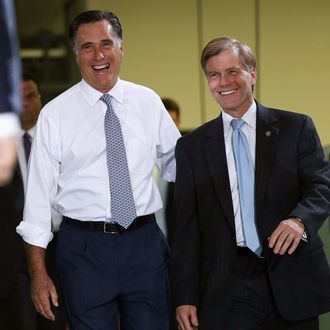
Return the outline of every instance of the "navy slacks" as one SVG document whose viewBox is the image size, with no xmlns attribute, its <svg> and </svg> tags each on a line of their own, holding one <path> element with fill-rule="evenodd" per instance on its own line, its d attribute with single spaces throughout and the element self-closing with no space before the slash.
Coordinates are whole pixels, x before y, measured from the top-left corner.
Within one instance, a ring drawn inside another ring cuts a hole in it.
<svg viewBox="0 0 330 330">
<path fill-rule="evenodd" d="M 277 309 L 273 296 L 271 287 L 268 278 L 265 259 L 260 259 L 247 248 L 238 248 L 238 270 L 236 274 L 234 291 L 232 297 L 226 322 L 224 329 L 233 330 L 319 330 L 319 324 L 318 317 L 297 321 L 288 321 L 283 319 Z"/>
<path fill-rule="evenodd" d="M 155 221 L 134 230 L 119 234 L 111 234 L 75 227 L 62 223 L 58 236 L 57 255 L 57 267 L 59 283 L 70 327 L 70 330 L 113 330 L 118 329 L 118 319 L 122 330 L 168 330 L 170 312 L 168 275 L 167 264 L 169 253 L 167 241 Z"/>
</svg>

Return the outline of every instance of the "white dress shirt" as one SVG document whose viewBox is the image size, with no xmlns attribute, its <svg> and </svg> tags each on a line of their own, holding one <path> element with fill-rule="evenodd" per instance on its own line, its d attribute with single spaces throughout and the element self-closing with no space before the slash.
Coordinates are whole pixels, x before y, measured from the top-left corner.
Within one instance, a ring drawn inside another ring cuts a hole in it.
<svg viewBox="0 0 330 330">
<path fill-rule="evenodd" d="M 168 182 L 163 179 L 159 174 L 158 169 L 154 166 L 153 175 L 156 183 L 160 194 L 163 206 L 162 208 L 158 210 L 155 214 L 156 220 L 158 225 L 164 234 L 166 236 L 167 236 L 166 215 L 167 192 L 168 190 Z"/>
<path fill-rule="evenodd" d="M 226 152 L 227 164 L 228 168 L 232 199 L 234 212 L 236 233 L 236 240 L 238 246 L 246 246 L 241 216 L 238 186 L 237 175 L 234 156 L 232 145 L 232 136 L 233 130 L 230 124 L 231 120 L 235 118 L 224 112 L 222 112 L 223 125 L 224 131 L 224 136 Z M 250 154 L 252 163 L 255 170 L 255 158 L 256 136 L 256 105 L 254 101 L 248 110 L 241 119 L 246 123 L 241 129 L 247 138 L 249 144 Z"/>
<path fill-rule="evenodd" d="M 23 137 L 24 133 L 28 133 L 32 143 L 35 133 L 35 126 L 31 127 L 28 131 L 20 130 L 18 142 L 18 163 L 20 168 L 22 181 L 24 190 L 24 196 L 26 196 L 27 176 L 28 165 L 26 159 L 23 141 Z M 54 232 L 58 231 L 62 218 L 62 216 L 52 208 L 51 211 L 51 221 L 52 223 L 51 228 L 52 232 Z"/>
<path fill-rule="evenodd" d="M 27 243 L 45 248 L 52 238 L 51 227 L 51 208 L 68 217 L 85 221 L 109 221 L 111 217 L 110 194 L 106 156 L 106 146 L 104 130 L 104 120 L 106 105 L 98 99 L 103 95 L 83 80 L 47 104 L 40 113 L 30 156 L 26 199 L 23 220 L 16 230 Z M 121 123 L 137 216 L 154 213 L 163 206 L 152 173 L 154 164 L 158 166 L 161 176 L 168 181 L 174 181 L 176 170 L 174 152 L 176 142 L 180 134 L 157 94 L 148 88 L 127 81 L 119 80 L 109 93 L 113 97 L 112 106 Z"/>
</svg>

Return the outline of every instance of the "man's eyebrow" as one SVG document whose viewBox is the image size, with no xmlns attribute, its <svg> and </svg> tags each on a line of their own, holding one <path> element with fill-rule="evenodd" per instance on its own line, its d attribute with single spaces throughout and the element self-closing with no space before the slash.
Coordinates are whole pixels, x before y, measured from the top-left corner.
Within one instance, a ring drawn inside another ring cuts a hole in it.
<svg viewBox="0 0 330 330">
<path fill-rule="evenodd" d="M 115 43 L 115 39 L 108 38 L 106 39 L 101 40 L 101 43 L 108 42 Z"/>
<path fill-rule="evenodd" d="M 92 44 L 92 42 L 86 42 L 80 45 L 80 49 L 84 48 L 84 47 Z"/>
</svg>

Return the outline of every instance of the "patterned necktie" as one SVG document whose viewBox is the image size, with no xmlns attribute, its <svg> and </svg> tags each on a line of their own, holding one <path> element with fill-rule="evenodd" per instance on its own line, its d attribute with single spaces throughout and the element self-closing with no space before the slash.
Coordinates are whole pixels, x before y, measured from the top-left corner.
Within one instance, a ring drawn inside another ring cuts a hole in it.
<svg viewBox="0 0 330 330">
<path fill-rule="evenodd" d="M 255 175 L 250 155 L 248 142 L 246 136 L 241 130 L 241 127 L 246 123 L 241 119 L 233 119 L 230 123 L 233 129 L 232 142 L 236 166 L 240 203 L 241 215 L 246 244 L 248 248 L 258 255 L 261 255 L 261 247 L 258 236 L 255 223 L 255 212 L 254 197 L 255 193 L 254 188 L 254 179 Z"/>
<path fill-rule="evenodd" d="M 26 131 L 23 136 L 23 144 L 25 153 L 26 163 L 28 163 L 31 147 L 31 141 L 30 136 Z"/>
<path fill-rule="evenodd" d="M 111 97 L 109 94 L 105 94 L 99 99 L 107 105 L 107 110 L 105 116 L 105 129 L 106 143 L 107 161 L 109 176 L 109 180 L 111 200 L 111 204 L 112 220 L 116 222 L 127 229 L 136 217 L 136 213 L 132 189 L 130 179 L 124 142 L 120 123 L 118 118 L 113 110 L 111 103 Z"/>
</svg>

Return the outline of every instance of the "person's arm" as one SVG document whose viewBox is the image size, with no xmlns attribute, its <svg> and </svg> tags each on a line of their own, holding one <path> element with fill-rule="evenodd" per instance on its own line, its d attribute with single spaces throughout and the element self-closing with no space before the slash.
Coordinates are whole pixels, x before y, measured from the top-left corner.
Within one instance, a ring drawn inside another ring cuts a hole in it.
<svg viewBox="0 0 330 330">
<path fill-rule="evenodd" d="M 311 119 L 308 116 L 303 123 L 298 144 L 298 159 L 297 163 L 299 170 L 299 178 L 301 193 L 301 199 L 290 213 L 287 219 L 283 219 L 274 231 L 269 238 L 269 247 L 273 249 L 274 253 L 278 253 L 282 255 L 285 253 L 292 254 L 300 244 L 308 243 L 318 231 L 329 214 L 330 190 L 330 166 L 324 156 L 323 150 L 316 130 Z"/>
<path fill-rule="evenodd" d="M 58 137 L 53 122 L 45 114 L 40 114 L 38 120 L 30 156 L 26 195 L 24 209 L 23 220 L 17 228 L 17 231 L 22 237 L 25 242 L 25 247 L 28 263 L 28 267 L 31 278 L 31 293 L 33 302 L 38 312 L 50 320 L 54 320 L 54 315 L 51 308 L 58 305 L 56 290 L 54 284 L 47 273 L 45 265 L 45 250 L 48 244 L 53 237 L 52 230 L 52 206 L 57 190 L 57 179 L 59 174 L 58 145 Z"/>
<path fill-rule="evenodd" d="M 6 138 L 0 138 L 0 186 L 3 186 L 9 183 L 12 177 L 17 156 L 17 139 L 14 137 L 8 137 Z"/>
<path fill-rule="evenodd" d="M 19 125 L 18 120 L 16 115 L 8 112 L 9 113 L 0 113 L 0 186 L 7 184 L 11 179 L 16 161 L 17 155 L 17 137 L 19 129 Z"/>
<path fill-rule="evenodd" d="M 52 210 L 53 204 L 58 188 L 57 182 L 59 177 L 60 155 L 59 157 L 60 150 L 59 146 L 57 124 L 54 124 L 54 120 L 41 111 L 39 116 L 30 154 L 28 174 L 23 219 L 17 228 L 18 234 L 22 236 L 23 240 L 28 244 L 41 247 L 45 249 L 53 237 L 52 230 Z"/>
<path fill-rule="evenodd" d="M 197 308 L 199 293 L 200 240 L 197 219 L 193 172 L 191 167 L 190 162 L 182 145 L 182 140 L 179 138 L 176 148 L 176 152 L 177 172 L 174 193 L 174 201 L 173 205 L 174 219 L 171 243 L 170 274 L 173 304 L 176 308 L 176 318 L 183 330 L 189 329 L 198 324 L 197 313 Z"/>
<path fill-rule="evenodd" d="M 22 103 L 20 93 L 21 71 L 19 52 L 14 6 L 12 1 L 8 1 L 0 0 L 0 38 L 1 42 L 0 55 L 0 70 L 1 74 L 0 79 L 0 186 L 5 185 L 11 178 L 16 160 L 17 148 L 17 143 L 16 139 L 19 126 L 18 119 L 18 115 L 22 110 Z"/>
<path fill-rule="evenodd" d="M 159 97 L 157 97 L 154 102 L 156 117 L 157 137 L 156 141 L 157 165 L 161 177 L 166 181 L 173 182 L 175 181 L 176 167 L 175 157 L 174 153 L 177 139 L 182 136 L 179 131 Z"/>
<path fill-rule="evenodd" d="M 27 257 L 28 265 L 29 272 L 31 281 L 31 297 L 35 307 L 38 312 L 45 317 L 53 321 L 55 320 L 55 317 L 51 307 L 53 305 L 58 308 L 58 297 L 56 289 L 54 283 L 48 275 L 46 270 L 45 261 L 45 249 L 25 243 L 25 249 Z"/>
<path fill-rule="evenodd" d="M 21 61 L 19 53 L 19 46 L 16 25 L 16 16 L 13 1 L 9 0 L 0 0 L 0 38 L 1 42 L 0 53 L 0 70 L 1 74 L 0 79 L 0 113 L 9 113 L 19 115 L 22 111 L 22 102 L 20 90 L 21 90 Z"/>
</svg>

